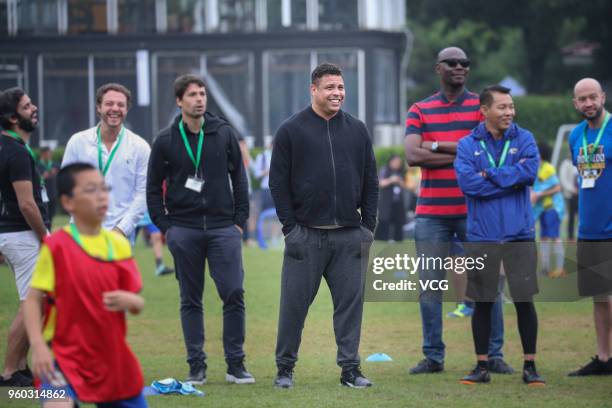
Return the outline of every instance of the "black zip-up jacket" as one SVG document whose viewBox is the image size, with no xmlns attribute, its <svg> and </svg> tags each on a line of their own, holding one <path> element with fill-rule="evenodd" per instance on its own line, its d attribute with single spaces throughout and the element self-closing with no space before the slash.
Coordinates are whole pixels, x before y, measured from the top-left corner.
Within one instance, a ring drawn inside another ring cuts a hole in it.
<svg viewBox="0 0 612 408">
<path fill-rule="evenodd" d="M 296 223 L 308 226 L 326 226 L 330 225 L 351 226 L 364 226 L 373 232 L 375 228 L 378 196 L 378 179 L 375 159 L 368 130 L 362 122 L 347 113 L 340 111 L 328 121 L 316 114 L 310 106 L 302 111 L 292 116 L 282 123 L 275 136 L 270 172 L 270 188 L 275 204 L 277 214 L 283 226 L 283 233 L 288 234 Z"/>
<path fill-rule="evenodd" d="M 148 209 L 153 223 L 164 233 L 173 225 L 191 228 L 208 229 L 224 227 L 234 224 L 242 226 L 249 215 L 248 189 L 246 176 L 236 135 L 232 127 L 224 120 L 206 111 L 205 116 L 203 150 L 197 177 L 204 179 L 203 191 L 198 193 L 185 187 L 186 180 L 196 173 L 194 164 L 188 154 L 179 130 L 180 113 L 170 127 L 162 130 L 154 142 L 149 161 L 146 195 Z M 198 134 L 191 133 L 185 124 L 186 134 L 195 158 L 197 154 Z M 166 192 L 164 196 L 163 185 L 166 180 Z"/>
</svg>

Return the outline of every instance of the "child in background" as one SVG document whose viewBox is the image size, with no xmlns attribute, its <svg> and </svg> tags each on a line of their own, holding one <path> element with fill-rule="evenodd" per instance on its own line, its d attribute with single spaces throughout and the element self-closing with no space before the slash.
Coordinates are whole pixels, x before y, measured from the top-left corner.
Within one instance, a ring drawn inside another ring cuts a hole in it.
<svg viewBox="0 0 612 408">
<path fill-rule="evenodd" d="M 156 267 L 155 272 L 156 277 L 174 273 L 175 270 L 165 265 L 163 261 L 163 238 L 160 230 L 153 223 L 147 210 L 137 227 L 136 238 L 138 235 L 138 230 L 143 229 L 143 234 L 148 234 L 148 240 L 152 248 L 154 254 Z M 145 241 L 147 240 L 147 236 L 144 236 Z"/>
<path fill-rule="evenodd" d="M 531 199 L 535 221 L 540 220 L 540 259 L 541 273 L 553 278 L 561 277 L 567 274 L 564 268 L 564 248 L 560 236 L 560 227 L 564 212 L 564 200 L 561 191 L 561 186 L 554 167 L 550 162 L 552 155 L 552 150 L 546 142 L 539 142 L 538 147 L 541 158 L 538 174 L 531 195 Z M 551 267 L 551 249 L 554 253 L 555 267 Z"/>
<path fill-rule="evenodd" d="M 108 206 L 108 189 L 100 172 L 89 164 L 75 163 L 65 167 L 58 173 L 57 180 L 60 203 L 74 219 L 74 223 L 56 232 L 44 240 L 24 306 L 26 327 L 32 351 L 32 371 L 40 382 L 41 391 L 58 391 L 63 400 L 43 400 L 43 406 L 71 407 L 80 401 L 107 407 L 147 407 L 142 393 L 143 379 L 139 364 L 126 341 L 126 310 L 135 315 L 143 309 L 144 301 L 137 293 L 141 290 L 142 284 L 129 242 L 118 233 L 101 228 Z"/>
</svg>

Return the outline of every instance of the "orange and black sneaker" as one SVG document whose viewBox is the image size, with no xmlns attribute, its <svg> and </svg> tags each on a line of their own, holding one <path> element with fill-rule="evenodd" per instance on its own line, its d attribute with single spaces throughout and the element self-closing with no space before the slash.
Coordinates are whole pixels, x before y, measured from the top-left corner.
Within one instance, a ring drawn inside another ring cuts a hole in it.
<svg viewBox="0 0 612 408">
<path fill-rule="evenodd" d="M 471 385 L 489 383 L 491 379 L 488 369 L 485 366 L 477 364 L 475 368 L 467 375 L 460 380 L 460 384 Z"/>
<path fill-rule="evenodd" d="M 537 371 L 534 365 L 524 367 L 523 376 L 523 382 L 529 386 L 545 386 L 546 382 L 543 377 L 540 376 Z"/>
</svg>

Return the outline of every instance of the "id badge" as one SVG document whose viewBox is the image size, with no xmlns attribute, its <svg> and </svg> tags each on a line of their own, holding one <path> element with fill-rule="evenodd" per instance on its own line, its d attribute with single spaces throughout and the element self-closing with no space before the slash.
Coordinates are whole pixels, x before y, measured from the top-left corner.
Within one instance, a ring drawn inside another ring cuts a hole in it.
<svg viewBox="0 0 612 408">
<path fill-rule="evenodd" d="M 45 187 L 42 187 L 41 190 L 41 194 L 42 202 L 44 203 L 48 203 L 49 201 L 49 199 L 47 191 Z"/>
<path fill-rule="evenodd" d="M 187 178 L 185 185 L 186 188 L 199 193 L 202 192 L 203 187 L 204 183 L 204 180 L 193 176 Z"/>
<path fill-rule="evenodd" d="M 595 187 L 595 178 L 590 177 L 588 178 L 582 178 L 581 188 L 584 189 L 590 189 Z"/>
</svg>

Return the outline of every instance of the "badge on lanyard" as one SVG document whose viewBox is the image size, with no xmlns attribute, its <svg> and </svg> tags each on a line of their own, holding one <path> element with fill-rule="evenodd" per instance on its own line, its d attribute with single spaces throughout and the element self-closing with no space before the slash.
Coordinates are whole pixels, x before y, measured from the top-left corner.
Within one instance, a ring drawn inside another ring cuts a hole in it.
<svg viewBox="0 0 612 408">
<path fill-rule="evenodd" d="M 48 195 L 46 188 L 43 185 L 41 188 L 41 195 L 42 201 L 43 203 L 47 203 L 50 201 Z"/>
<path fill-rule="evenodd" d="M 582 139 L 583 151 L 585 162 L 585 168 L 582 172 L 581 177 L 582 175 L 581 189 L 589 189 L 594 188 L 597 176 L 597 170 L 591 168 L 594 156 L 596 153 L 605 129 L 610 119 L 610 114 L 606 112 L 606 116 L 593 144 L 591 152 L 589 152 L 587 140 L 587 126 L 585 126 Z"/>
<path fill-rule="evenodd" d="M 188 177 L 184 186 L 188 189 L 199 193 L 202 191 L 204 184 L 204 180 L 199 178 L 196 176 L 191 176 L 193 177 Z"/>
<path fill-rule="evenodd" d="M 595 187 L 595 181 L 596 179 L 592 177 L 583 177 L 582 179 L 581 188 L 584 189 L 590 189 Z"/>
<path fill-rule="evenodd" d="M 203 146 L 204 132 L 201 128 L 198 137 L 198 143 L 196 156 L 195 158 L 190 145 L 187 138 L 184 128 L 182 119 L 179 123 L 179 128 L 187 153 L 194 165 L 196 173 L 193 177 L 188 177 L 185 184 L 185 188 L 194 191 L 198 193 L 202 192 L 204 184 L 204 180 L 198 177 L 198 171 L 200 167 L 202 148 Z"/>
</svg>

